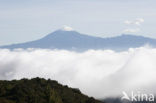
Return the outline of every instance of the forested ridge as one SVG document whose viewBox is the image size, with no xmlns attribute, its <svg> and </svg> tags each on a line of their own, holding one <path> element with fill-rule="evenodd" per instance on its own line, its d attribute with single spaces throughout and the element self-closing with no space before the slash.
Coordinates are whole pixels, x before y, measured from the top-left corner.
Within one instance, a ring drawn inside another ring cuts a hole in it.
<svg viewBox="0 0 156 103">
<path fill-rule="evenodd" d="M 0 82 L 0 103 L 103 103 L 100 101 L 96 100 L 92 97 L 89 97 L 81 93 L 79 89 L 74 89 L 67 86 L 64 86 L 60 84 L 56 81 L 48 79 L 48 80 L 41 78 L 35 78 L 31 79 L 27 79 L 15 80 L 10 81 L 2 80 Z"/>
</svg>

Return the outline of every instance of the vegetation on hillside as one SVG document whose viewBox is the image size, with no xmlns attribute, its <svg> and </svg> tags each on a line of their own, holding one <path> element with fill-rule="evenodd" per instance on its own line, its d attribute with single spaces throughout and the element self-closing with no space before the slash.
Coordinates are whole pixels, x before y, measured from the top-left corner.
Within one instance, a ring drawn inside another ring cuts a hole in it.
<svg viewBox="0 0 156 103">
<path fill-rule="evenodd" d="M 91 97 L 89 97 L 81 93 L 79 89 L 74 89 L 67 87 L 69 86 L 64 86 L 60 84 L 56 81 L 48 79 L 49 80 L 46 80 L 42 78 L 35 78 L 31 79 L 25 79 L 8 81 L 2 80 L 0 82 L 0 103 L 103 103 Z"/>
</svg>

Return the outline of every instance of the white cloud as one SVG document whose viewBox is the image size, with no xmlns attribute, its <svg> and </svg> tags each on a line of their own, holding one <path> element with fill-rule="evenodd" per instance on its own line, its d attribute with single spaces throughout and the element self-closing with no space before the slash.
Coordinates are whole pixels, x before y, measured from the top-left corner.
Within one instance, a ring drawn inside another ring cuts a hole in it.
<svg viewBox="0 0 156 103">
<path fill-rule="evenodd" d="M 64 25 L 62 29 L 62 30 L 67 31 L 73 31 L 73 28 L 72 28 L 68 26 Z"/>
<path fill-rule="evenodd" d="M 103 97 L 116 95 L 120 95 L 124 91 L 128 91 L 135 90 L 152 92 L 156 93 L 155 87 L 156 85 L 156 62 L 155 64 L 156 58 L 156 48 L 150 48 L 140 47 L 142 48 L 130 49 L 127 51 L 121 52 L 117 52 L 110 50 L 90 50 L 85 52 L 79 53 L 63 50 L 49 50 L 41 49 L 35 50 L 37 49 L 27 50 L 16 50 L 12 51 L 5 49 L 0 49 L 0 79 L 19 79 L 25 77 L 29 78 L 38 76 L 41 77 L 54 79 L 64 84 L 68 84 L 70 86 L 78 88 L 84 93 L 98 98 Z"/>
<path fill-rule="evenodd" d="M 135 26 L 140 26 L 144 21 L 144 19 L 142 18 L 138 18 L 134 20 L 126 20 L 124 23 L 128 25 L 131 25 L 137 27 Z M 134 28 L 130 27 L 128 28 L 124 30 L 123 29 L 123 33 L 135 33 L 140 31 L 140 28 L 136 28 L 132 27 Z"/>
<path fill-rule="evenodd" d="M 123 23 L 130 25 L 141 25 L 142 22 L 143 24 L 144 20 L 143 18 L 138 18 L 134 20 L 127 20 Z"/>
<path fill-rule="evenodd" d="M 138 28 L 134 29 L 126 29 L 122 32 L 125 33 L 135 33 L 140 31 L 140 29 Z"/>
</svg>

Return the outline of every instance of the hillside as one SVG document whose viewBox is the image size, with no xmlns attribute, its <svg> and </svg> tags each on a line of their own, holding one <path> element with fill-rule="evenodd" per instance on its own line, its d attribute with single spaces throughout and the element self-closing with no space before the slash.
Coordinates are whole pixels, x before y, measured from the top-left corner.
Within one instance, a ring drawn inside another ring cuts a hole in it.
<svg viewBox="0 0 156 103">
<path fill-rule="evenodd" d="M 91 97 L 89 97 L 83 94 L 77 89 L 73 89 L 68 87 L 69 86 L 64 86 L 60 84 L 56 81 L 51 80 L 47 80 L 40 78 L 35 78 L 30 80 L 26 79 L 17 80 L 7 81 L 1 80 L 0 83 L 0 103 L 103 103 L 99 101 L 98 101 Z"/>
</svg>

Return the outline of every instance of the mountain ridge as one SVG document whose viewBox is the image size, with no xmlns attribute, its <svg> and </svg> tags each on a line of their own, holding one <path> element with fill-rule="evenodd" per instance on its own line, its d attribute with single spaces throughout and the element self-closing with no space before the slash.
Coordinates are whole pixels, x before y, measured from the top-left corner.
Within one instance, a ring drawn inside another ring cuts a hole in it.
<svg viewBox="0 0 156 103">
<path fill-rule="evenodd" d="M 40 39 L 28 42 L 15 44 L 10 45 L 2 46 L 0 48 L 6 48 L 10 49 L 21 48 L 25 49 L 28 48 L 34 48 L 53 49 L 58 49 L 73 50 L 78 51 L 92 49 L 104 49 L 121 50 L 126 50 L 130 48 L 134 48 L 143 46 L 146 44 L 156 47 L 156 39 L 146 37 L 142 36 L 126 34 L 123 34 L 119 36 L 113 37 L 109 37 L 105 38 L 92 36 L 84 34 L 82 34 L 78 32 L 73 30 L 69 31 L 62 30 L 58 30 L 56 31 L 51 33 L 44 37 Z"/>
</svg>

